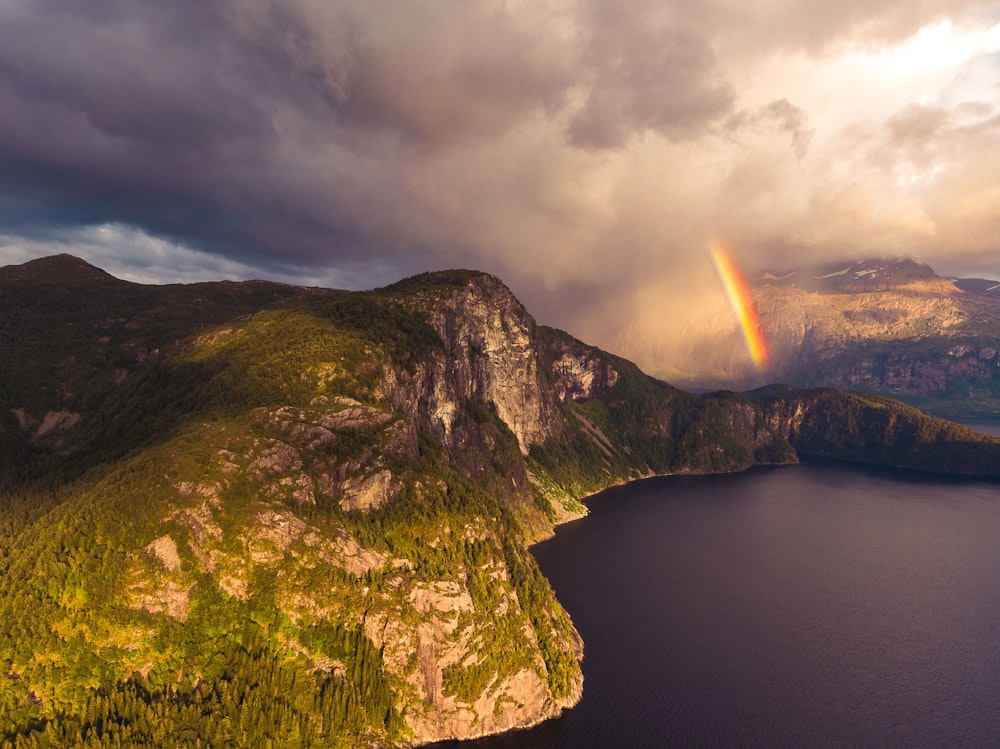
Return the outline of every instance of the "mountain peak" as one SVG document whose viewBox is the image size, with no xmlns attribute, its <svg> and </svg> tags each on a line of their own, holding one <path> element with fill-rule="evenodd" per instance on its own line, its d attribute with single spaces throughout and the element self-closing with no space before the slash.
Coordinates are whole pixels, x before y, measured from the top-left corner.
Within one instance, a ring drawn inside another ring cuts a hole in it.
<svg viewBox="0 0 1000 749">
<path fill-rule="evenodd" d="M 796 287 L 803 290 L 833 293 L 854 293 L 887 290 L 914 283 L 938 280 L 944 281 L 927 264 L 908 258 L 874 258 L 854 261 L 848 260 L 824 263 L 781 270 L 766 269 L 754 279 L 755 286 L 781 286 Z"/>
<path fill-rule="evenodd" d="M 118 280 L 113 276 L 80 258 L 70 254 L 64 253 L 35 259 L 19 265 L 11 265 L 0 267 L 0 281 L 32 281 L 52 283 L 75 283 L 114 280 Z"/>
<path fill-rule="evenodd" d="M 449 269 L 437 271 L 425 272 L 399 280 L 384 288 L 385 291 L 396 292 L 411 292 L 418 291 L 423 288 L 430 289 L 443 289 L 463 287 L 475 279 L 490 275 L 482 271 L 465 269 Z"/>
</svg>

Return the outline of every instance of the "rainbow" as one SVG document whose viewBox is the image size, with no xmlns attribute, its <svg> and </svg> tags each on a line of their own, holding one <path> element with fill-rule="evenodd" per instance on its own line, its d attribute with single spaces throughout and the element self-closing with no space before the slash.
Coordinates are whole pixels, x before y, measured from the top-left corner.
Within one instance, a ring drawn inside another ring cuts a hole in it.
<svg viewBox="0 0 1000 749">
<path fill-rule="evenodd" d="M 750 288 L 729 252 L 719 244 L 713 244 L 710 250 L 716 268 L 726 290 L 730 303 L 738 318 L 751 356 L 759 371 L 767 371 L 770 362 L 768 347 L 760 318 Z"/>
</svg>

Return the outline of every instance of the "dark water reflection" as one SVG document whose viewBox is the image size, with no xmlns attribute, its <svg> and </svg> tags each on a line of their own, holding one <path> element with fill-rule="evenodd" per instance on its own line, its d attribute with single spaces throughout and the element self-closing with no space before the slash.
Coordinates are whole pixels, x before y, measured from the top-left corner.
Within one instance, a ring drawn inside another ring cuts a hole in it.
<svg viewBox="0 0 1000 749">
<path fill-rule="evenodd" d="M 655 479 L 608 491 L 590 500 L 591 517 L 560 528 L 555 538 L 536 547 L 535 554 L 586 641 L 584 699 L 563 717 L 532 730 L 486 740 L 444 746 L 481 749 L 552 747 L 666 747 L 790 746 L 967 747 L 1000 745 L 1000 484 L 940 481 L 914 474 L 896 474 L 820 463 L 729 476 Z"/>
</svg>

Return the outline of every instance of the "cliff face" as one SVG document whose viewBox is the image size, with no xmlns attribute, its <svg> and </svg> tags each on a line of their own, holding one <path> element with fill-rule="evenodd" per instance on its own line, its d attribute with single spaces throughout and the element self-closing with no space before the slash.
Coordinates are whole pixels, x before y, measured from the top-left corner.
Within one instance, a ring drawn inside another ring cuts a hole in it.
<svg viewBox="0 0 1000 749">
<path fill-rule="evenodd" d="M 923 467 L 992 476 L 1000 462 L 1000 443 L 978 440 L 897 405 L 824 391 L 775 389 L 747 395 L 722 392 L 697 397 L 646 376 L 634 365 L 535 322 L 499 279 L 462 270 L 419 276 L 375 292 L 353 293 L 252 284 L 147 289 L 56 259 L 40 268 L 0 269 L 2 349 L 34 353 L 9 359 L 0 379 L 0 720 L 14 736 L 56 741 L 68 731 L 103 731 L 123 745 L 145 741 L 139 727 L 156 725 L 163 736 L 185 732 L 205 743 L 239 735 L 246 745 L 391 746 L 479 736 L 547 719 L 581 698 L 583 642 L 526 548 L 558 521 L 585 513 L 580 497 L 610 485 L 653 474 L 723 471 L 797 460 L 797 452 L 906 466 L 913 455 Z"/>
<path fill-rule="evenodd" d="M 399 379 L 391 367 L 386 373 L 388 395 L 395 403 L 411 409 L 415 403 L 424 424 L 448 445 L 453 443 L 453 428 L 458 415 L 471 399 L 493 406 L 498 417 L 514 434 L 523 453 L 557 433 L 558 427 L 551 386 L 540 370 L 535 322 L 502 282 L 489 275 L 477 275 L 451 294 L 428 301 L 418 298 L 404 300 L 409 309 L 424 314 L 444 345 L 432 352 L 429 361 L 418 365 L 416 372 Z"/>
<path fill-rule="evenodd" d="M 985 437 L 972 429 L 933 417 L 923 412 L 883 396 L 843 392 L 832 388 L 801 390 L 784 386 L 771 386 L 750 394 L 751 401 L 758 407 L 769 428 L 786 439 L 798 455 L 828 458 L 915 470 L 967 476 L 996 477 L 999 471 L 995 463 L 1000 440 Z"/>
<path fill-rule="evenodd" d="M 842 388 L 863 389 L 931 400 L 947 396 L 950 389 L 973 391 L 978 387 L 986 386 L 1000 375 L 1000 360 L 997 356 L 997 350 L 991 346 L 949 345 L 945 340 L 932 350 L 909 352 L 905 343 L 899 349 L 861 354 L 855 351 L 849 342 L 824 346 L 819 350 L 814 350 L 809 341 L 804 341 L 798 359 L 807 361 L 811 356 L 823 363 L 820 368 L 812 367 L 808 376 L 804 374 L 805 364 L 798 364 L 801 369 L 790 372 L 790 379 L 808 384 L 822 382 Z M 967 415 L 972 416 L 982 412 L 970 408 Z"/>
<path fill-rule="evenodd" d="M 613 359 L 602 352 L 558 331 L 547 329 L 539 342 L 541 355 L 544 359 L 546 368 L 551 374 L 556 397 L 560 402 L 573 401 L 584 401 L 605 396 L 621 377 Z"/>
</svg>

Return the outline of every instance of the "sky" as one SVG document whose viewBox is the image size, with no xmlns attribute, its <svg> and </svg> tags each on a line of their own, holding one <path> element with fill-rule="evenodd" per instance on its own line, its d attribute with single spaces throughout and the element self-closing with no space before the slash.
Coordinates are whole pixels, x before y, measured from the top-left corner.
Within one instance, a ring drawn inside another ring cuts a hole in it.
<svg viewBox="0 0 1000 749">
<path fill-rule="evenodd" d="M 841 0 L 549 0 L 170 0 L 0 0 L 0 266 L 60 252 L 76 254 L 119 277 L 146 283 L 257 278 L 350 289 L 372 288 L 421 271 L 464 266 L 498 274 L 539 320 L 632 359 L 654 374 L 671 376 L 699 370 L 697 342 L 731 340 L 735 321 L 713 268 L 709 247 L 722 242 L 745 271 L 869 257 L 914 256 L 946 275 L 1000 277 L 1000 0 Z"/>
</svg>

